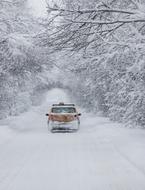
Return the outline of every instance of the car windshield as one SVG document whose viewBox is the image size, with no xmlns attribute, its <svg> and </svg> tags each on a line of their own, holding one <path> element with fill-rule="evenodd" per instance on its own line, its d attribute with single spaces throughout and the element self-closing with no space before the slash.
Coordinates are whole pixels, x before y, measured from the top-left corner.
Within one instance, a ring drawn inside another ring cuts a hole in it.
<svg viewBox="0 0 145 190">
<path fill-rule="evenodd" d="M 52 113 L 75 113 L 76 111 L 77 110 L 73 107 L 55 107 L 53 108 L 52 109 Z"/>
</svg>

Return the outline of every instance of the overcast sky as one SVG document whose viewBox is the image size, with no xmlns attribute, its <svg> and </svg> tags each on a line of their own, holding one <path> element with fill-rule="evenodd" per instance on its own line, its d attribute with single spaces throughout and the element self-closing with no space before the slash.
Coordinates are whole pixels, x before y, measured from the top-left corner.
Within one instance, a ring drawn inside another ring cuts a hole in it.
<svg viewBox="0 0 145 190">
<path fill-rule="evenodd" d="M 31 9 L 32 7 L 32 11 L 35 16 L 40 17 L 44 17 L 46 14 L 46 4 L 45 0 L 28 0 L 28 5 Z"/>
</svg>

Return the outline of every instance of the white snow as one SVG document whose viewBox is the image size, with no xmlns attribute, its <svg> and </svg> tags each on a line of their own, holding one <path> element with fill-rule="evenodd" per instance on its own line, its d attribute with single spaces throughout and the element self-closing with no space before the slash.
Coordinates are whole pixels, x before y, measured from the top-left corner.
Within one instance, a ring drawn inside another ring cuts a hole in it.
<svg viewBox="0 0 145 190">
<path fill-rule="evenodd" d="M 39 17 L 46 17 L 47 13 L 47 8 L 46 10 L 47 5 L 45 0 L 28 0 L 27 2 L 28 6 L 33 14 L 34 16 Z"/>
<path fill-rule="evenodd" d="M 139 190 L 145 190 L 145 131 L 140 129 L 129 129 L 124 127 L 120 124 L 111 122 L 106 118 L 96 116 L 90 113 L 82 112 L 81 127 L 80 131 L 76 133 L 52 134 L 48 132 L 47 127 L 45 114 L 51 104 L 61 101 L 70 102 L 69 98 L 65 92 L 59 89 L 55 89 L 48 92 L 43 104 L 38 107 L 34 107 L 28 112 L 16 117 L 11 117 L 6 120 L 1 121 L 0 130 L 0 190 Z"/>
</svg>

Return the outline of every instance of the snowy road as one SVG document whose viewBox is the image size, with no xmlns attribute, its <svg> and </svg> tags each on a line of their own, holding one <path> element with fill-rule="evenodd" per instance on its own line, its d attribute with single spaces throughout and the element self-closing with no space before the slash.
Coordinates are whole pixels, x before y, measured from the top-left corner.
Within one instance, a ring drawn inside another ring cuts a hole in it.
<svg viewBox="0 0 145 190">
<path fill-rule="evenodd" d="M 42 106 L 33 108 L 28 112 L 16 118 L 9 118 L 8 120 L 1 122 L 0 131 L 0 190 L 145 190 L 145 131 L 137 129 L 127 129 L 118 124 L 110 122 L 108 119 L 94 116 L 90 114 L 84 113 L 81 119 L 81 128 L 78 133 L 64 134 L 54 134 L 48 133 L 46 123 L 45 112 L 47 112 L 47 108 L 54 102 L 61 101 L 63 100 L 68 102 L 70 100 L 64 92 L 58 89 L 54 89 L 47 94 L 46 100 Z M 7 123 L 10 123 L 8 128 Z"/>
</svg>

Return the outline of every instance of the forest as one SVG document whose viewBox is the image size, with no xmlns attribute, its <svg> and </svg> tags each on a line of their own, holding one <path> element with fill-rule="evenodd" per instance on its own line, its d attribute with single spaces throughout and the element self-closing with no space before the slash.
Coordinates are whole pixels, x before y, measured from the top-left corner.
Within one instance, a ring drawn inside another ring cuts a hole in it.
<svg viewBox="0 0 145 190">
<path fill-rule="evenodd" d="M 89 111 L 108 117 L 113 120 L 125 123 L 128 126 L 138 126 L 145 127 L 145 4 L 144 0 L 79 0 L 48 1 L 47 4 L 47 18 L 43 18 L 37 19 L 28 11 L 27 0 L 1 0 L 0 5 L 0 119 L 4 118 L 10 115 L 17 115 L 29 109 L 30 106 L 37 103 L 36 99 L 45 91 L 53 87 L 58 86 L 67 89 L 77 103 Z M 57 68 L 59 72 L 53 72 Z"/>
</svg>

